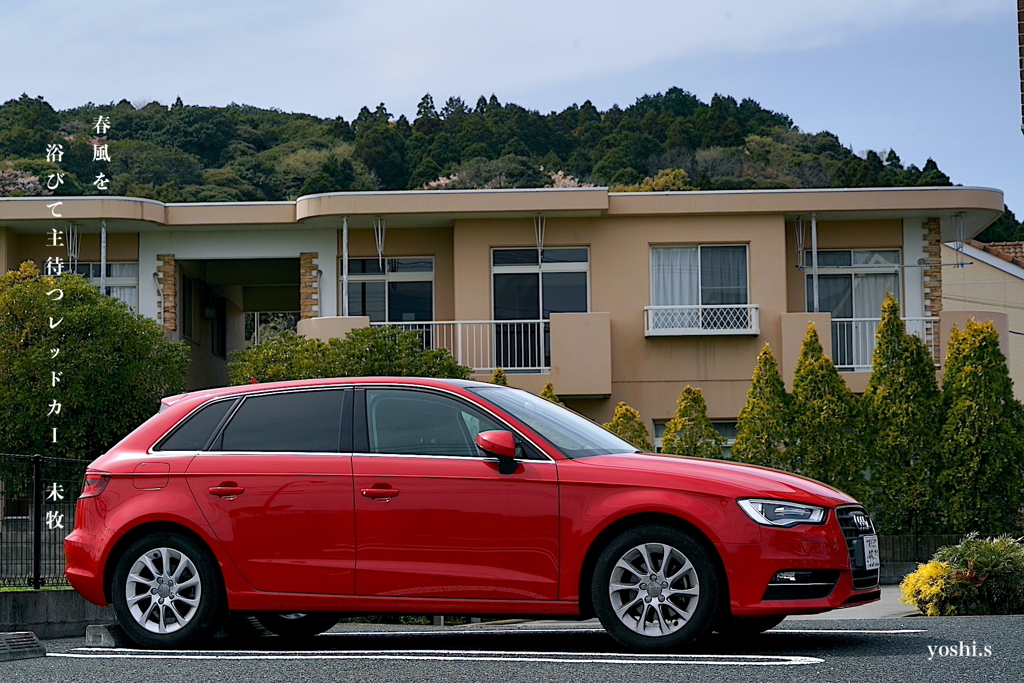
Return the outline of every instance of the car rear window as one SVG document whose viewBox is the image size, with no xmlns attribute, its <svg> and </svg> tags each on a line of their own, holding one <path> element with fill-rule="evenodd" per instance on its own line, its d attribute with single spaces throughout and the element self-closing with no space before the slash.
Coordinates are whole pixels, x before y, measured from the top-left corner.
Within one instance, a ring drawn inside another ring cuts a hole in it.
<svg viewBox="0 0 1024 683">
<path fill-rule="evenodd" d="M 219 450 L 253 452 L 336 452 L 340 450 L 342 404 L 344 390 L 318 390 L 251 396 L 247 397 L 224 430 Z"/>
<path fill-rule="evenodd" d="M 169 435 L 160 442 L 154 450 L 161 451 L 198 451 L 204 448 L 224 417 L 235 404 L 237 399 L 217 401 L 202 407 L 190 416 Z"/>
</svg>

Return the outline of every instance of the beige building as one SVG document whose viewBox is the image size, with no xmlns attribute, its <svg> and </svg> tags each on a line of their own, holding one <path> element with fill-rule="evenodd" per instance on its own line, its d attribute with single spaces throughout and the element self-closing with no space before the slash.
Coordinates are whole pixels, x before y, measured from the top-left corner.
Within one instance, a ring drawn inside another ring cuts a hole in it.
<svg viewBox="0 0 1024 683">
<path fill-rule="evenodd" d="M 68 198 L 30 198 L 0 199 L 0 264 L 11 270 L 25 260 L 78 270 L 144 315 L 160 321 L 171 338 L 185 341 L 194 351 L 189 383 L 193 388 L 225 384 L 228 355 L 265 334 L 269 322 L 315 336 L 339 336 L 356 326 L 391 324 L 420 332 L 426 345 L 447 348 L 482 380 L 502 366 L 513 384 L 537 392 L 548 380 L 571 406 L 596 419 L 608 420 L 618 400 L 632 404 L 655 429 L 672 415 L 679 391 L 689 383 L 704 390 L 710 415 L 727 437 L 743 404 L 758 351 L 770 342 L 789 380 L 808 321 L 815 321 L 827 350 L 853 390 L 862 392 L 867 380 L 881 300 L 887 291 L 899 296 L 909 328 L 926 339 L 941 362 L 945 299 L 942 283 L 954 269 L 942 267 L 941 244 L 974 236 L 1003 213 L 1003 195 L 995 189 L 953 188 L 845 189 L 614 194 L 605 188 L 347 193 L 307 196 L 292 202 L 166 205 L 152 200 L 114 197 Z M 47 245 L 55 229 L 79 236 L 77 254 Z"/>
<path fill-rule="evenodd" d="M 1001 338 L 1004 353 L 1007 357 L 1015 395 L 1018 400 L 1024 400 L 1024 242 L 985 244 L 969 239 L 961 246 L 958 241 L 943 246 L 942 255 L 944 267 L 943 306 L 949 320 L 953 320 L 953 312 L 971 312 L 959 314 L 965 319 L 971 315 L 981 319 L 987 318 L 1001 321 L 1007 332 Z"/>
</svg>

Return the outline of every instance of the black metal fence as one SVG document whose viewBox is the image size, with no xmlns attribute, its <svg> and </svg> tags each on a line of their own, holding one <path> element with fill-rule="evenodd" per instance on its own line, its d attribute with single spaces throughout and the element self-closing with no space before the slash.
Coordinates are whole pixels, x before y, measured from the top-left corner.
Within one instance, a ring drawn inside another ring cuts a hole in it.
<svg viewBox="0 0 1024 683">
<path fill-rule="evenodd" d="M 945 534 L 943 535 L 879 535 L 879 552 L 882 563 L 909 562 L 916 562 L 921 563 L 929 561 L 934 554 L 940 547 L 959 544 L 963 536 L 956 534 Z"/>
<path fill-rule="evenodd" d="M 0 587 L 28 587 L 36 589 L 46 586 L 66 586 L 63 539 L 74 527 L 76 504 L 88 462 L 69 459 L 7 454 L 0 454 Z"/>
</svg>

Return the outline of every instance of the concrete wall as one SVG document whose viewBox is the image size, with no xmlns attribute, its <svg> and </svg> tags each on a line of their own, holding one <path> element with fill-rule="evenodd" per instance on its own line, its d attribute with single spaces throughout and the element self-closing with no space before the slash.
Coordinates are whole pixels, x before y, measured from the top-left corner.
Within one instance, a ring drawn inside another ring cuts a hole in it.
<svg viewBox="0 0 1024 683">
<path fill-rule="evenodd" d="M 961 262 L 972 263 L 962 268 L 945 267 L 943 284 L 943 335 L 948 337 L 948 325 L 957 321 L 962 330 L 965 320 L 951 317 L 953 312 L 972 311 L 978 312 L 977 318 L 981 319 L 983 312 L 999 313 L 1006 316 L 1006 333 L 1001 335 L 1001 344 L 1008 355 L 1010 375 L 1014 384 L 1014 392 L 1017 400 L 1024 400 L 1024 269 L 1017 268 L 1010 264 L 1001 264 L 1004 268 L 998 268 L 977 258 L 961 257 Z M 944 246 L 942 252 L 943 264 L 953 264 L 957 262 L 956 251 Z"/>
<path fill-rule="evenodd" d="M 38 591 L 18 591 L 0 592 L 0 631 L 33 631 L 40 639 L 74 637 L 83 637 L 87 626 L 93 624 L 109 624 L 114 622 L 113 608 L 95 606 L 73 590 L 42 590 Z"/>
</svg>

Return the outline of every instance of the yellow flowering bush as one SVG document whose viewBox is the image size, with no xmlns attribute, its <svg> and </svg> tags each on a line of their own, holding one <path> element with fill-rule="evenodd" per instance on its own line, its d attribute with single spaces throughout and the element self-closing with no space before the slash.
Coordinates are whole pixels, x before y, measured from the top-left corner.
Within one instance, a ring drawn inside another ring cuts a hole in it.
<svg viewBox="0 0 1024 683">
<path fill-rule="evenodd" d="M 901 602 L 915 606 L 923 613 L 928 616 L 942 616 L 954 613 L 948 599 L 947 590 L 952 582 L 952 573 L 948 565 L 942 562 L 932 561 L 925 564 L 919 564 L 917 570 L 907 575 L 903 580 L 900 585 L 902 595 Z"/>
</svg>

